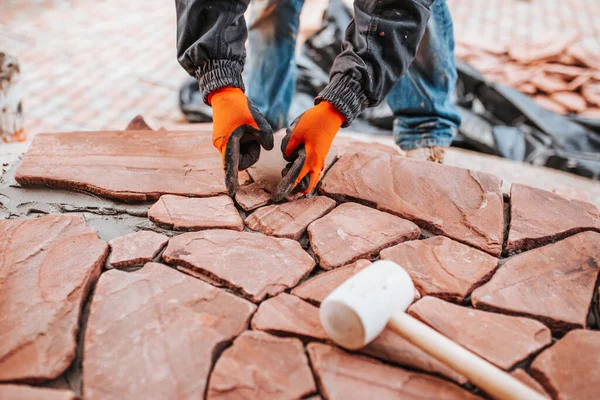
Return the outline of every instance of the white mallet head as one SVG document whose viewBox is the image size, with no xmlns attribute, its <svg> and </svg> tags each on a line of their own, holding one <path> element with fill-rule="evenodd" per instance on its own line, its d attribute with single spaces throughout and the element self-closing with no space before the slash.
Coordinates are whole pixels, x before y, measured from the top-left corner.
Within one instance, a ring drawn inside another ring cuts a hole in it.
<svg viewBox="0 0 600 400">
<path fill-rule="evenodd" d="M 323 327 L 332 340 L 339 345 L 350 350 L 358 349 L 366 345 L 381 333 L 393 315 L 398 312 L 404 312 L 413 301 L 415 292 L 414 285 L 410 276 L 402 267 L 392 261 L 380 260 L 351 277 L 338 287 L 320 304 L 320 320 Z"/>
</svg>

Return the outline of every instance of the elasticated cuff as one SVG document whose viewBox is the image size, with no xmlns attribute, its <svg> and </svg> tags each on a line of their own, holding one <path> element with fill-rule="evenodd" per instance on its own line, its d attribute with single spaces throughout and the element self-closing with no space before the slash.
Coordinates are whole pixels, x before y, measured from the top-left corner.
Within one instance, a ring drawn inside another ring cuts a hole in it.
<svg viewBox="0 0 600 400">
<path fill-rule="evenodd" d="M 330 83 L 319 94 L 315 100 L 315 104 L 320 103 L 323 99 L 332 104 L 343 114 L 346 120 L 342 127 L 348 127 L 352 122 L 362 111 L 368 107 L 367 97 L 362 88 L 361 84 L 348 75 L 336 74 L 330 81 Z"/>
<path fill-rule="evenodd" d="M 238 61 L 230 60 L 210 60 L 196 70 L 196 79 L 198 80 L 200 89 L 202 93 L 203 101 L 209 106 L 208 99 L 209 94 L 216 90 L 226 87 L 233 87 L 240 88 L 243 92 L 245 89 L 242 78 L 243 63 Z"/>
</svg>

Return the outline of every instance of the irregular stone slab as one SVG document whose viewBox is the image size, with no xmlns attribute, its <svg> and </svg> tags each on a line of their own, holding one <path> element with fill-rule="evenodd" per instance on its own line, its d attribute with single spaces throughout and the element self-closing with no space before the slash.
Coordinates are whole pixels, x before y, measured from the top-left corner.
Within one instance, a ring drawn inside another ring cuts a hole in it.
<svg viewBox="0 0 600 400">
<path fill-rule="evenodd" d="M 537 356 L 531 365 L 531 373 L 545 388 L 554 399 L 592 399 L 597 398 L 600 391 L 600 332 L 596 331 L 576 330 L 570 332 L 554 345 Z"/>
<path fill-rule="evenodd" d="M 438 236 L 423 240 L 406 242 L 381 251 L 381 258 L 393 261 L 399 264 L 410 274 L 417 289 L 423 295 L 430 295 L 457 302 L 462 302 L 474 288 L 489 279 L 498 266 L 498 260 L 488 254 L 442 236 Z"/>
<path fill-rule="evenodd" d="M 501 190 L 501 181 L 496 177 L 488 174 L 376 152 L 378 153 L 360 153 L 340 158 L 328 172 L 321 185 L 321 192 L 340 201 L 355 200 L 413 221 L 421 227 L 436 234 L 440 234 L 481 249 L 493 255 L 500 255 L 502 246 L 504 229 L 503 206 L 503 198 Z"/>
<path fill-rule="evenodd" d="M 554 332 L 562 333 L 572 329 L 585 327 L 588 311 L 593 297 L 600 264 L 600 234 L 595 232 L 583 232 L 556 243 L 523 253 L 509 259 L 496 273 L 489 282 L 474 290 L 471 297 L 474 307 L 516 315 L 528 316 L 539 320 L 549 326 Z"/>
<path fill-rule="evenodd" d="M 387 153 L 393 155 L 405 155 L 405 152 L 397 146 L 392 146 L 376 142 L 367 142 L 353 139 L 349 137 L 338 135 L 334 140 L 333 145 L 337 147 L 338 151 L 338 156 L 341 157 L 345 155 L 354 154 L 361 152 L 373 152 L 377 151 Z"/>
<path fill-rule="evenodd" d="M 287 239 L 275 238 L 247 232 L 237 232 L 229 230 L 210 230 L 207 231 L 183 234 L 171 239 L 162 257 L 166 262 L 187 268 L 208 276 L 221 284 L 238 291 L 251 300 L 257 302 L 268 296 L 273 296 L 295 285 L 315 267 L 314 260 L 302 248 L 298 242 Z"/>
<path fill-rule="evenodd" d="M 252 303 L 160 264 L 148 263 L 141 270 L 131 273 L 111 269 L 102 275 L 96 287 L 85 334 L 83 365 L 84 398 L 89 399 L 197 399 L 203 397 L 213 359 L 224 346 L 247 328 L 250 317 L 257 307 Z"/>
<path fill-rule="evenodd" d="M 353 262 L 361 258 L 371 258 L 378 254 L 382 249 L 404 241 L 418 238 L 420 234 L 419 228 L 411 222 L 389 214 L 355 203 L 345 203 L 336 208 L 324 217 L 310 224 L 308 228 L 308 234 L 312 248 L 322 268 L 327 270 Z"/>
<path fill-rule="evenodd" d="M 144 131 L 131 131 L 76 132 L 52 134 L 40 134 L 35 136 L 16 173 L 15 179 L 22 185 L 40 184 L 69 189 L 84 190 L 103 196 L 130 202 L 139 202 L 158 199 L 162 194 L 171 194 L 203 197 L 226 193 L 221 157 L 212 144 L 212 134 L 211 130 L 174 132 L 142 130 Z M 248 175 L 244 171 L 240 175 L 240 184 L 250 183 Z"/>
<path fill-rule="evenodd" d="M 0 381 L 18 381 L 37 382 L 56 378 L 67 369 L 75 357 L 77 336 L 82 305 L 90 290 L 99 275 L 108 253 L 108 244 L 99 239 L 93 229 L 87 226 L 83 217 L 54 214 L 30 220 L 16 219 L 0 221 Z"/>
<path fill-rule="evenodd" d="M 0 399 L 13 400 L 76 400 L 77 396 L 72 392 L 68 390 L 61 390 L 38 387 L 35 387 L 23 385 L 5 384 L 0 384 Z"/>
<path fill-rule="evenodd" d="M 411 306 L 408 311 L 411 315 L 423 321 L 449 338 L 501 368 L 507 370 L 551 343 L 551 331 L 540 322 L 526 318 L 509 316 L 459 306 L 433 297 L 428 296 L 423 298 Z"/>
<path fill-rule="evenodd" d="M 525 250 L 541 246 L 586 230 L 595 230 L 600 231 L 600 211 L 596 205 L 581 201 L 570 199 L 554 193 L 520 184 L 512 184 L 510 198 L 511 208 L 510 206 L 511 219 L 506 252 L 512 252 L 520 250 Z"/>
<path fill-rule="evenodd" d="M 139 231 L 109 241 L 111 252 L 109 259 L 109 263 L 114 267 L 119 268 L 124 268 L 138 265 L 142 265 L 153 260 L 168 241 L 170 239 L 165 235 L 150 231 Z"/>
<path fill-rule="evenodd" d="M 246 211 L 250 211 L 257 208 L 265 205 L 269 203 L 271 195 L 268 191 L 265 190 L 261 183 L 254 182 L 248 185 L 240 187 L 236 193 L 235 198 L 237 203 L 240 207 Z"/>
<path fill-rule="evenodd" d="M 330 211 L 336 206 L 336 202 L 328 197 L 320 196 L 303 198 L 290 202 L 263 207 L 256 211 L 246 218 L 245 223 L 251 229 L 271 236 L 287 238 L 297 240 L 301 238 L 310 223 L 317 219 L 322 217 Z"/>
<path fill-rule="evenodd" d="M 550 397 L 541 384 L 532 377 L 524 370 L 521 368 L 516 368 L 513 372 L 509 373 L 515 378 L 538 392 L 543 395 L 550 400 Z"/>
<path fill-rule="evenodd" d="M 286 293 L 282 293 L 261 303 L 251 322 L 252 329 L 268 331 L 272 333 L 298 336 L 304 338 L 308 338 L 320 340 L 327 340 L 328 336 L 320 324 L 319 313 L 319 309 L 295 296 Z"/>
<path fill-rule="evenodd" d="M 281 338 L 257 331 L 246 331 L 234 340 L 233 345 L 222 354 L 216 363 L 210 379 L 207 395 L 207 399 L 298 399 L 317 391 L 316 385 L 301 340 L 294 338 Z"/>
<path fill-rule="evenodd" d="M 166 226 L 172 229 L 179 230 L 196 230 L 220 228 L 237 230 L 240 231 L 244 229 L 244 224 L 231 198 L 225 195 L 213 197 L 201 198 L 191 198 L 180 196 L 168 195 L 164 195 L 149 209 L 148 217 L 151 221 L 158 225 Z"/>
<path fill-rule="evenodd" d="M 322 273 L 311 278 L 306 281 L 292 290 L 292 294 L 301 298 L 317 306 L 336 288 L 349 278 L 371 264 L 369 260 L 359 260 L 351 264 Z"/>
<path fill-rule="evenodd" d="M 458 399 L 465 400 L 478 399 L 480 398 L 445 380 L 428 375 L 409 371 L 387 365 L 367 357 L 349 354 L 336 347 L 319 343 L 308 343 L 307 349 L 319 386 L 324 397 L 331 400 L 370 399 L 432 399 L 441 400 Z"/>
</svg>

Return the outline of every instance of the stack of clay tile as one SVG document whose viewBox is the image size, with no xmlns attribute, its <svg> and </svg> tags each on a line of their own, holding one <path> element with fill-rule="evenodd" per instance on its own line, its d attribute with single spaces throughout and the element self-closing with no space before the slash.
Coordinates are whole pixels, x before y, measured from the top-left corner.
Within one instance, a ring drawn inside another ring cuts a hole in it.
<svg viewBox="0 0 600 400">
<path fill-rule="evenodd" d="M 456 58 L 466 62 L 484 74 L 488 79 L 511 86 L 532 97 L 537 103 L 550 110 L 560 114 L 572 113 L 591 118 L 600 118 L 600 47 L 594 40 L 582 39 L 577 33 L 549 32 L 527 43 L 513 41 L 509 43 L 495 39 L 470 35 L 457 39 L 456 50 Z"/>
</svg>

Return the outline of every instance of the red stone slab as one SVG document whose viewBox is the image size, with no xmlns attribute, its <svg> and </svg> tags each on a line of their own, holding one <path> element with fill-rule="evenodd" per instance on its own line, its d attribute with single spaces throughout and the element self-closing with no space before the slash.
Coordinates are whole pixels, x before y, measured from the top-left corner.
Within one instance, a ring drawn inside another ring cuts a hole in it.
<svg viewBox="0 0 600 400">
<path fill-rule="evenodd" d="M 295 296 L 284 293 L 281 294 L 262 302 L 253 318 L 251 323 L 252 329 L 266 331 L 272 333 L 290 335 L 319 340 L 327 340 L 328 336 L 320 324 L 319 313 L 319 309 Z"/>
<path fill-rule="evenodd" d="M 357 140 L 344 136 L 337 136 L 334 140 L 333 144 L 335 145 L 338 150 L 338 156 L 340 157 L 346 155 L 355 154 L 359 152 L 373 152 L 377 151 L 387 153 L 393 155 L 405 155 L 405 152 L 397 146 L 391 146 L 377 142 L 368 142 Z"/>
<path fill-rule="evenodd" d="M 567 113 L 567 109 L 562 105 L 552 100 L 546 95 L 536 95 L 533 99 L 537 104 L 546 109 L 555 113 L 563 115 Z M 563 90 L 565 89 L 560 89 Z"/>
<path fill-rule="evenodd" d="M 559 92 L 553 93 L 550 97 L 552 100 L 560 104 L 570 111 L 578 113 L 587 110 L 587 105 L 586 101 L 580 94 L 573 92 L 568 91 L 566 92 Z"/>
<path fill-rule="evenodd" d="M 250 317 L 257 307 L 252 303 L 160 264 L 150 262 L 137 272 L 130 273 L 114 270 L 103 273 L 95 289 L 84 341 L 83 372 L 83 394 L 86 399 L 197 399 L 203 397 L 214 358 L 220 349 L 247 328 Z"/>
<path fill-rule="evenodd" d="M 116 268 L 124 268 L 144 264 L 151 261 L 167 243 L 169 238 L 165 235 L 150 231 L 139 231 L 109 241 L 111 251 L 109 259 L 109 263 Z"/>
<path fill-rule="evenodd" d="M 246 211 L 250 211 L 257 208 L 265 205 L 269 203 L 271 195 L 269 192 L 264 189 L 263 185 L 259 182 L 254 182 L 248 185 L 240 187 L 236 193 L 235 198 L 236 201 L 239 206 Z"/>
<path fill-rule="evenodd" d="M 133 202 L 156 200 L 163 194 L 171 194 L 203 197 L 226 193 L 221 157 L 212 144 L 212 132 L 184 131 L 178 132 L 146 131 L 133 131 L 78 132 L 36 135 L 16 173 L 15 179 L 22 185 L 40 184 L 69 189 L 85 190 L 102 196 Z M 240 172 L 240 184 L 248 183 L 248 174 Z"/>
<path fill-rule="evenodd" d="M 600 82 L 595 82 L 593 83 L 586 83 L 582 88 L 582 94 L 586 101 L 591 104 L 596 106 L 600 106 Z"/>
<path fill-rule="evenodd" d="M 245 223 L 251 229 L 272 236 L 299 240 L 302 236 L 310 223 L 317 219 L 322 217 L 330 211 L 336 206 L 336 202 L 328 197 L 320 196 L 303 198 L 290 202 L 268 206 L 259 209 L 246 218 Z"/>
<path fill-rule="evenodd" d="M 554 399 L 597 399 L 600 392 L 600 332 L 596 331 L 575 330 L 567 334 L 558 342 L 535 358 L 530 368 L 533 376 L 541 383 Z"/>
<path fill-rule="evenodd" d="M 478 288 L 471 295 L 473 305 L 477 308 L 492 310 L 509 314 L 527 316 L 540 320 L 557 333 L 563 333 L 571 329 L 585 327 L 588 311 L 593 297 L 600 264 L 600 234 L 595 232 L 583 232 L 558 242 L 514 256 L 503 264 L 489 282 Z"/>
<path fill-rule="evenodd" d="M 99 275 L 108 253 L 108 244 L 99 239 L 93 229 L 87 226 L 83 217 L 56 214 L 28 220 L 22 219 L 0 220 L 0 381 L 18 381 L 37 382 L 56 378 L 67 369 L 75 357 L 77 336 L 82 305 L 89 292 Z"/>
<path fill-rule="evenodd" d="M 409 371 L 387 365 L 367 357 L 349 354 L 336 347 L 319 343 L 310 343 L 307 347 L 308 354 L 322 393 L 325 398 L 332 400 L 371 399 L 415 399 L 448 400 L 452 399 L 469 400 L 479 398 L 451 383 L 433 376 Z"/>
<path fill-rule="evenodd" d="M 271 237 L 248 232 L 239 232 L 228 230 L 209 230 L 201 232 L 187 233 L 172 238 L 162 256 L 166 262 L 187 268 L 205 275 L 219 283 L 236 290 L 253 301 L 258 302 L 268 296 L 273 296 L 289 288 L 293 287 L 314 268 L 314 260 L 302 248 L 298 242 L 292 240 Z"/>
<path fill-rule="evenodd" d="M 427 295 L 409 308 L 408 312 L 440 332 L 446 336 L 501 368 L 507 370 L 547 346 L 551 343 L 551 333 L 549 329 L 538 321 L 521 317 L 515 317 L 472 309 L 453 304 Z"/>
<path fill-rule="evenodd" d="M 148 218 L 154 223 L 177 230 L 196 230 L 220 228 L 227 229 L 231 229 L 241 231 L 244 227 L 244 223 L 231 198 L 225 195 L 203 198 L 190 198 L 182 196 L 164 195 L 149 209 Z"/>
<path fill-rule="evenodd" d="M 68 390 L 61 390 L 46 388 L 28 386 L 24 385 L 4 384 L 0 384 L 0 399 L 9 400 L 76 400 L 77 396 L 72 392 Z"/>
<path fill-rule="evenodd" d="M 342 267 L 319 274 L 307 280 L 292 290 L 292 294 L 301 298 L 317 306 L 336 288 L 353 275 L 360 271 L 372 263 L 367 260 L 358 260 L 358 261 Z"/>
<path fill-rule="evenodd" d="M 554 193 L 520 184 L 512 184 L 510 198 L 510 211 L 511 217 L 506 252 L 531 249 L 586 230 L 595 230 L 600 231 L 600 211 L 596 205 L 589 203 L 571 199 Z"/>
<path fill-rule="evenodd" d="M 462 302 L 475 287 L 488 280 L 497 268 L 498 260 L 488 254 L 442 236 L 438 236 L 424 240 L 406 242 L 381 251 L 381 258 L 394 261 L 404 268 L 411 276 L 416 287 L 422 295 L 430 295 L 453 301 Z"/>
<path fill-rule="evenodd" d="M 339 200 L 354 200 L 376 206 L 380 209 L 413 221 L 423 228 L 481 249 L 493 255 L 500 255 L 502 246 L 504 226 L 501 181 L 495 176 L 448 166 L 379 153 L 360 153 L 355 155 L 343 157 L 334 165 L 322 181 L 321 192 Z"/>
<path fill-rule="evenodd" d="M 414 223 L 384 212 L 379 211 L 356 203 L 345 203 L 336 208 L 324 217 L 310 224 L 308 228 L 308 234 L 312 248 L 322 268 L 326 270 L 339 267 L 363 258 L 371 258 L 377 255 L 382 249 L 404 241 L 419 238 L 420 230 Z"/>
<path fill-rule="evenodd" d="M 507 49 L 511 58 L 523 64 L 528 64 L 533 62 L 556 59 L 579 39 L 579 34 L 573 31 L 569 32 L 562 31 L 550 36 L 546 35 L 543 39 L 536 42 L 524 44 L 518 43 L 514 43 Z"/>
<path fill-rule="evenodd" d="M 521 368 L 516 368 L 513 372 L 509 373 L 515 378 L 538 392 L 543 395 L 550 400 L 550 397 L 541 384 L 532 377 L 524 370 Z"/>
<path fill-rule="evenodd" d="M 550 76 L 542 73 L 537 75 L 536 75 L 531 79 L 531 83 L 532 83 L 540 90 L 548 94 L 565 91 L 568 90 L 568 83 L 562 79 L 555 76 Z"/>
<path fill-rule="evenodd" d="M 302 342 L 294 338 L 281 338 L 257 331 L 246 331 L 234 340 L 233 345 L 226 350 L 217 361 L 211 375 L 206 399 L 265 399 L 299 399 L 317 390 Z"/>
</svg>

